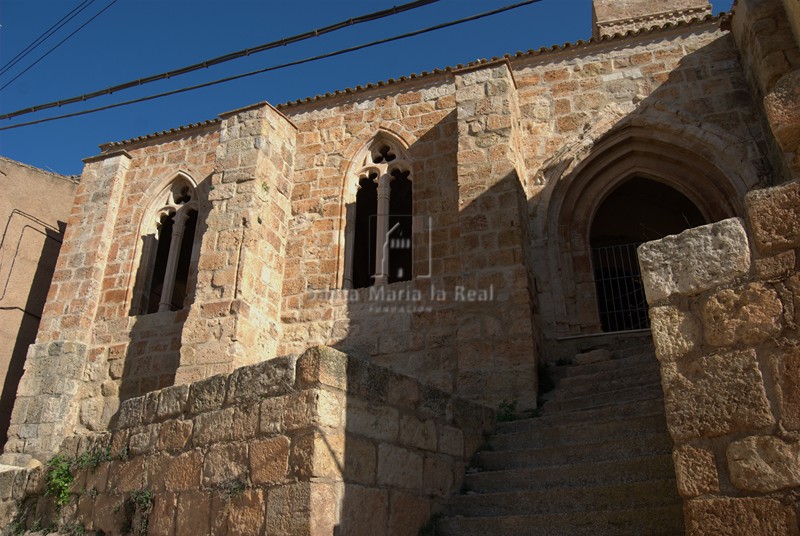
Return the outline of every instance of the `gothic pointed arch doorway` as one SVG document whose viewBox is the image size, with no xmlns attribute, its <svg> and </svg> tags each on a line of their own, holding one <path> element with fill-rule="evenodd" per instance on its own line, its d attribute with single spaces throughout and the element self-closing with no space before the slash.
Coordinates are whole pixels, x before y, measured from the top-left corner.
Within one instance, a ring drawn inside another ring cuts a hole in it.
<svg viewBox="0 0 800 536">
<path fill-rule="evenodd" d="M 625 126 L 611 131 L 591 143 L 585 143 L 551 165 L 552 174 L 538 202 L 546 204 L 546 211 L 539 212 L 533 225 L 541 225 L 541 238 L 533 238 L 532 265 L 542 276 L 536 283 L 545 335 L 557 347 L 562 341 L 577 337 L 646 327 L 646 319 L 629 327 L 611 325 L 610 319 L 603 320 L 599 305 L 593 248 L 648 241 L 704 224 L 743 214 L 743 195 L 758 176 L 754 169 L 745 163 L 736 168 L 720 153 L 700 140 L 675 135 L 664 129 Z M 651 228 L 660 228 L 661 232 L 653 233 Z"/>
<path fill-rule="evenodd" d="M 602 200 L 596 211 L 590 227 L 590 244 L 599 318 L 604 333 L 649 328 L 647 304 L 643 289 L 637 255 L 637 247 L 645 242 L 662 238 L 708 222 L 698 207 L 686 196 L 677 190 L 656 180 L 639 175 L 635 175 L 620 184 Z"/>
</svg>

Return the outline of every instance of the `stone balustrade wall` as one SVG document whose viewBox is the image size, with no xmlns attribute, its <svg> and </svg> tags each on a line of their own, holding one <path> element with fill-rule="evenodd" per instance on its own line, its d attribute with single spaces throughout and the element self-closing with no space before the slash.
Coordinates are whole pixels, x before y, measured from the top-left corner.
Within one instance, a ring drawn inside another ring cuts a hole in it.
<svg viewBox="0 0 800 536">
<path fill-rule="evenodd" d="M 70 503 L 56 515 L 52 498 L 44 495 L 44 469 L 0 467 L 0 525 L 8 527 L 22 507 L 28 527 L 56 520 L 63 527 L 81 527 L 111 535 L 124 534 L 147 521 L 147 535 L 272 534 L 290 535 L 352 533 L 415 535 L 460 487 L 466 464 L 492 426 L 495 417 L 490 409 L 467 402 L 370 363 L 325 347 L 314 347 L 300 356 L 281 357 L 186 385 L 173 386 L 122 402 L 117 423 L 108 433 L 66 438 L 59 454 L 69 459 L 95 460 L 74 471 Z"/>
</svg>

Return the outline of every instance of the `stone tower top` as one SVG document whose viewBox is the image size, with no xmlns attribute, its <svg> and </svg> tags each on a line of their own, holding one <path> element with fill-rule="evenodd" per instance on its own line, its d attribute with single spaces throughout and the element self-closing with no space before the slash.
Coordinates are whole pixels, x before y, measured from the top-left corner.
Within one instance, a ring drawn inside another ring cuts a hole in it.
<svg viewBox="0 0 800 536">
<path fill-rule="evenodd" d="M 663 24 L 689 20 L 696 17 L 701 17 L 712 12 L 712 8 L 708 0 L 593 0 L 593 36 L 599 37 L 612 35 Z"/>
</svg>

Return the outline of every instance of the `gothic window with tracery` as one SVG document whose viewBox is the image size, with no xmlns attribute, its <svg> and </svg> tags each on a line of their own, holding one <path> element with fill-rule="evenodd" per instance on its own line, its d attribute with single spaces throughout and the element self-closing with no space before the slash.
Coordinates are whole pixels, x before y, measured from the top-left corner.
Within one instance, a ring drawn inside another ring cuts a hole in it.
<svg viewBox="0 0 800 536">
<path fill-rule="evenodd" d="M 376 140 L 365 153 L 356 174 L 358 181 L 358 189 L 356 193 L 355 210 L 351 223 L 354 229 L 351 268 L 345 278 L 345 287 L 358 288 L 410 280 L 412 276 L 412 225 L 413 202 L 409 163 L 403 152 L 398 147 L 383 140 Z"/>
<path fill-rule="evenodd" d="M 142 239 L 143 246 L 137 286 L 139 290 L 136 297 L 139 303 L 134 305 L 134 311 L 143 314 L 182 309 L 185 305 L 188 292 L 191 261 L 198 217 L 195 188 L 189 180 L 182 176 L 177 176 L 157 197 L 163 201 L 154 205 L 154 210 L 149 210 Z"/>
</svg>

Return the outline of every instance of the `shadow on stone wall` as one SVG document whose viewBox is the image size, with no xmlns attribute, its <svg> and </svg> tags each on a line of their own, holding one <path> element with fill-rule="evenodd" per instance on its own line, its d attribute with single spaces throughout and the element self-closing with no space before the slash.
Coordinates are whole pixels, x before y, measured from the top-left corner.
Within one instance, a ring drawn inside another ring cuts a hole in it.
<svg viewBox="0 0 800 536">
<path fill-rule="evenodd" d="M 328 342 L 336 348 L 431 386 L 431 393 L 421 393 L 416 383 L 386 385 L 389 377 L 396 381 L 394 373 L 366 375 L 360 360 L 348 360 L 346 385 L 359 388 L 345 391 L 343 446 L 321 441 L 318 448 L 331 449 L 331 456 L 341 455 L 342 483 L 339 520 L 334 535 L 379 534 L 416 535 L 446 504 L 450 497 L 459 491 L 466 467 L 459 459 L 468 459 L 479 445 L 463 440 L 474 423 L 457 416 L 452 426 L 443 428 L 433 420 L 451 412 L 453 403 L 441 397 L 442 407 L 436 406 L 435 388 L 495 409 L 503 401 L 516 401 L 520 407 L 535 407 L 537 394 L 536 359 L 534 354 L 528 284 L 522 233 L 524 196 L 516 173 L 497 179 L 485 178 L 486 188 L 468 204 L 459 208 L 458 162 L 455 144 L 437 159 L 433 172 L 414 170 L 415 213 L 430 222 L 430 227 L 414 235 L 415 272 L 431 275 L 409 281 L 325 294 L 326 288 L 307 303 L 340 311 L 347 322 L 346 336 Z M 415 151 L 438 140 L 436 126 L 408 150 L 413 162 Z M 455 122 L 455 113 L 444 119 L 445 124 Z"/>
<path fill-rule="evenodd" d="M 23 315 L 14 345 L 5 379 L 0 397 L 0 446 L 5 444 L 9 425 L 19 383 L 24 371 L 25 361 L 29 346 L 35 342 L 38 329 L 47 294 L 54 271 L 66 226 L 65 222 L 58 222 L 58 230 L 47 228 L 43 230 L 27 225 L 23 228 L 23 233 L 26 228 L 45 235 L 40 253 L 31 257 L 38 259 L 31 281 L 30 289 L 23 310 Z M 20 234 L 20 242 L 24 235 Z M 9 279 L 13 276 L 10 272 Z"/>
<path fill-rule="evenodd" d="M 180 364 L 180 353 L 183 329 L 191 306 L 194 302 L 197 285 L 197 256 L 208 227 L 207 220 L 210 210 L 210 206 L 207 199 L 201 198 L 198 210 L 198 218 L 194 242 L 193 260 L 190 268 L 184 307 L 179 310 L 131 316 L 127 318 L 129 329 L 129 340 L 113 346 L 109 350 L 110 380 L 118 382 L 118 397 L 120 402 L 153 391 L 174 385 L 176 372 Z M 211 180 L 210 176 L 199 183 L 196 189 L 196 195 L 205 197 Z M 140 265 L 136 275 L 138 282 L 144 275 Z M 108 402 L 115 398 L 105 394 Z"/>
</svg>

